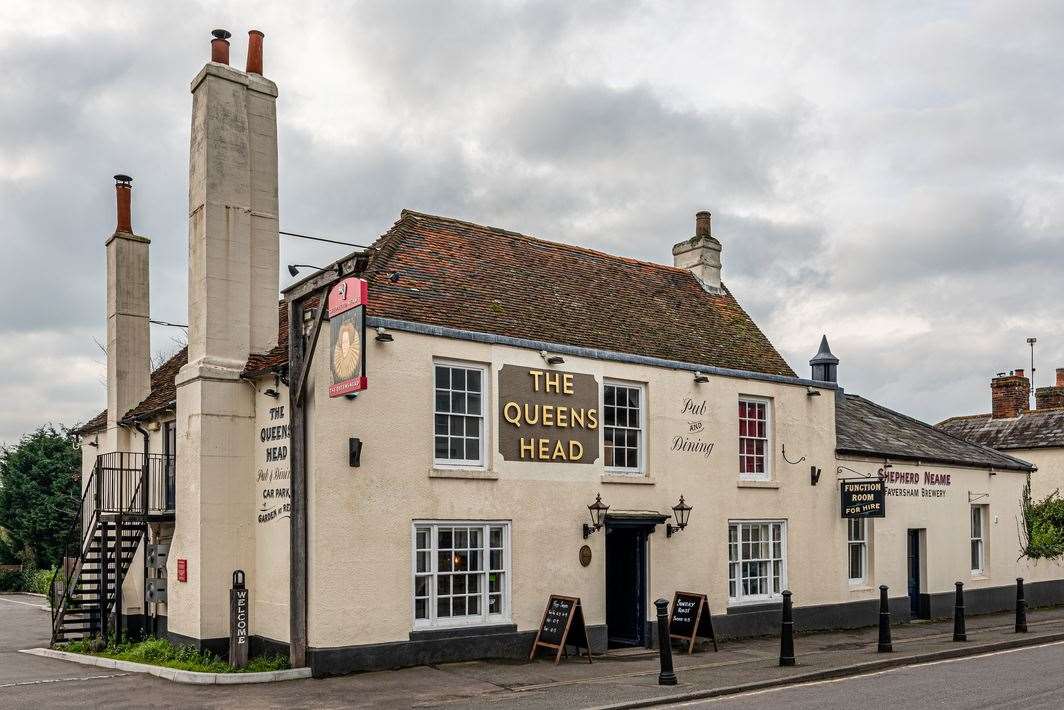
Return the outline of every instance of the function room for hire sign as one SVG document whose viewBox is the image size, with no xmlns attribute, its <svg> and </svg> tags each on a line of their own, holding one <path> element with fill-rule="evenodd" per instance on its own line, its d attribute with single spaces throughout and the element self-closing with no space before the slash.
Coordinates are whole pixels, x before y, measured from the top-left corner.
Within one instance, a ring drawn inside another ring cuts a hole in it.
<svg viewBox="0 0 1064 710">
<path fill-rule="evenodd" d="M 365 355 L 366 306 L 368 298 L 368 283 L 361 278 L 349 277 L 342 280 L 333 287 L 329 294 L 327 308 L 330 325 L 330 362 L 332 382 L 329 388 L 329 397 L 336 397 L 364 390 L 367 386 Z"/>
</svg>

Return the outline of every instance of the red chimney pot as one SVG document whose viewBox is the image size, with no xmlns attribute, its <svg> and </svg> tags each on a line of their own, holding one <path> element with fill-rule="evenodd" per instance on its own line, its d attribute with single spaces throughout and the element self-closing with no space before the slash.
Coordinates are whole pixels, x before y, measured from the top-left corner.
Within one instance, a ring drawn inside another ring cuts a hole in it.
<svg viewBox="0 0 1064 710">
<path fill-rule="evenodd" d="M 232 34 L 224 29 L 218 29 L 211 31 L 214 38 L 211 42 L 211 61 L 217 63 L 229 65 L 229 49 L 230 45 L 228 39 Z"/>
<path fill-rule="evenodd" d="M 263 42 L 264 34 L 258 30 L 250 30 L 247 55 L 246 69 L 246 73 L 261 75 L 263 74 Z"/>
<path fill-rule="evenodd" d="M 116 183 L 117 221 L 116 232 L 132 233 L 131 218 L 131 185 L 132 177 L 125 175 L 119 174 L 114 176 Z"/>
</svg>

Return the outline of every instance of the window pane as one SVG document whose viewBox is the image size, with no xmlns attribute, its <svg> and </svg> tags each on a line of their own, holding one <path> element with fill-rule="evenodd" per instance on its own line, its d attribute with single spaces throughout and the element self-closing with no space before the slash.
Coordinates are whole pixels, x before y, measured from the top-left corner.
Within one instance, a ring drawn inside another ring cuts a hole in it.
<svg viewBox="0 0 1064 710">
<path fill-rule="evenodd" d="M 441 618 L 448 617 L 450 616 L 450 597 L 445 598 L 441 598 L 437 600 L 437 616 Z"/>
<path fill-rule="evenodd" d="M 428 596 L 428 584 L 429 576 L 417 576 L 415 582 L 415 596 L 420 597 Z"/>
<path fill-rule="evenodd" d="M 428 610 L 427 599 L 415 599 L 415 619 L 424 619 L 428 618 Z"/>
<path fill-rule="evenodd" d="M 469 615 L 478 615 L 480 612 L 479 606 L 480 606 L 480 596 L 471 596 L 467 598 L 468 600 L 467 607 L 467 611 Z"/>
<path fill-rule="evenodd" d="M 466 615 L 466 597 L 454 597 L 452 601 L 453 603 L 453 616 L 462 616 Z"/>
<path fill-rule="evenodd" d="M 480 458 L 480 449 L 479 440 L 475 439 L 465 439 L 465 459 L 469 461 L 478 461 Z"/>
<path fill-rule="evenodd" d="M 469 370 L 467 373 L 467 389 L 472 392 L 481 392 L 481 372 L 478 370 Z"/>
<path fill-rule="evenodd" d="M 467 412 L 474 414 L 482 414 L 481 405 L 481 396 L 478 394 L 470 394 L 467 398 Z"/>
<path fill-rule="evenodd" d="M 435 396 L 435 407 L 437 412 L 449 412 L 449 393 L 445 392 L 437 392 Z"/>
<path fill-rule="evenodd" d="M 435 368 L 436 372 L 435 382 L 437 388 L 445 388 L 449 387 L 449 368 L 442 366 L 438 366 Z"/>
<path fill-rule="evenodd" d="M 466 370 L 458 368 L 451 368 L 451 389 L 458 390 L 464 390 L 466 386 Z"/>
<path fill-rule="evenodd" d="M 490 546 L 493 548 L 501 548 L 503 540 L 503 529 L 500 527 L 492 527 L 490 530 Z"/>
<path fill-rule="evenodd" d="M 452 392 L 450 400 L 451 406 L 451 411 L 457 413 L 466 413 L 466 394 L 459 392 Z"/>
<path fill-rule="evenodd" d="M 501 594 L 491 594 L 489 597 L 489 608 L 488 610 L 490 614 L 502 614 L 502 605 Z"/>
</svg>

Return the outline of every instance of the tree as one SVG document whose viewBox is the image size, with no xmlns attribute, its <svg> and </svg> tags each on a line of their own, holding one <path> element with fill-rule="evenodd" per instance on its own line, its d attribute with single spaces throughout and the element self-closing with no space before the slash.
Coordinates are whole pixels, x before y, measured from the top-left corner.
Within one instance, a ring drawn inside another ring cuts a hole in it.
<svg viewBox="0 0 1064 710">
<path fill-rule="evenodd" d="M 23 437 L 16 446 L 0 446 L 0 526 L 6 533 L 8 547 L 18 555 L 23 563 L 45 568 L 55 565 L 62 553 L 62 546 L 76 515 L 81 496 L 80 485 L 81 456 L 79 445 L 66 428 L 47 425 Z"/>
<path fill-rule="evenodd" d="M 1032 500 L 1030 474 L 1022 493 L 1020 528 L 1021 556 L 1033 559 L 1043 559 L 1058 560 L 1064 557 L 1064 501 L 1059 494 L 1059 490 L 1054 491 L 1040 501 Z"/>
</svg>

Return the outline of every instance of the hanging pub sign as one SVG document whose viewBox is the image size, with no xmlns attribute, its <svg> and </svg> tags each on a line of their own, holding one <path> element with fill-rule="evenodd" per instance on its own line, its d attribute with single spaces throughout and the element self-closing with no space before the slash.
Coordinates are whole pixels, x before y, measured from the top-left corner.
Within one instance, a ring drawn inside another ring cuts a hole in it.
<svg viewBox="0 0 1064 710">
<path fill-rule="evenodd" d="M 364 390 L 367 386 L 365 355 L 366 304 L 368 299 L 368 282 L 356 277 L 349 277 L 342 280 L 333 287 L 328 296 L 327 311 L 330 323 L 330 359 L 332 382 L 329 388 L 329 397 L 336 397 Z"/>
<path fill-rule="evenodd" d="M 508 365 L 504 365 L 498 373 L 499 407 L 499 448 L 504 460 L 591 464 L 599 458 L 599 387 L 594 375 Z"/>
<path fill-rule="evenodd" d="M 685 641 L 688 645 L 688 654 L 692 653 L 698 636 L 712 640 L 714 651 L 719 651 L 714 632 L 708 600 L 706 594 L 700 594 L 677 591 L 674 596 L 671 615 L 669 623 L 669 633 L 671 639 Z"/>
<path fill-rule="evenodd" d="M 585 624 L 579 597 L 551 595 L 538 630 L 528 660 L 533 660 L 538 649 L 542 647 L 551 650 L 554 654 L 554 664 L 557 665 L 563 653 L 567 653 L 566 646 L 575 646 L 578 651 L 582 648 L 586 650 L 589 664 L 592 660 Z"/>
<path fill-rule="evenodd" d="M 884 480 L 842 480 L 841 485 L 841 509 L 843 518 L 880 518 L 885 517 L 885 505 L 886 489 Z"/>
</svg>

